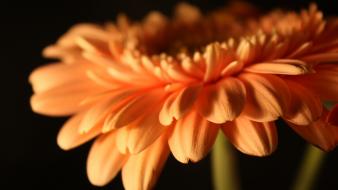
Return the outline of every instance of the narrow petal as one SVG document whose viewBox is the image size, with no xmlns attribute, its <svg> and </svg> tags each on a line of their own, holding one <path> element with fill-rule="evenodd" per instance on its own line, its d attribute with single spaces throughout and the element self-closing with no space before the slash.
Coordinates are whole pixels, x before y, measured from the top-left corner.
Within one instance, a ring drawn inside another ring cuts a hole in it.
<svg viewBox="0 0 338 190">
<path fill-rule="evenodd" d="M 170 109 L 178 94 L 176 93 L 174 93 L 167 97 L 167 98 L 163 104 L 162 108 L 159 114 L 159 120 L 162 125 L 167 126 L 171 124 L 174 120 L 172 116 L 172 113 Z"/>
<path fill-rule="evenodd" d="M 73 114 L 78 112 L 83 109 L 85 105 L 81 104 L 82 101 L 88 97 L 96 93 L 100 93 L 102 89 L 97 87 L 96 85 L 90 82 L 86 81 L 81 81 L 83 82 L 72 83 L 65 86 L 60 86 L 49 90 L 45 92 L 35 94 L 31 98 L 31 106 L 34 112 L 47 115 L 56 116 L 65 116 Z"/>
<path fill-rule="evenodd" d="M 167 139 L 165 135 L 160 138 L 149 147 L 145 150 L 138 154 L 130 156 L 127 162 L 124 166 L 122 170 L 122 176 L 123 184 L 126 190 L 145 190 L 152 189 L 156 182 L 161 172 L 169 154 L 169 149 L 167 143 Z"/>
<path fill-rule="evenodd" d="M 110 132 L 110 133 L 100 136 L 95 142 L 92 146 L 89 153 L 87 161 L 87 174 L 90 182 L 94 185 L 100 186 L 104 186 L 114 178 L 120 170 L 127 159 L 128 156 L 121 154 L 117 149 L 115 145 L 115 138 L 116 132 Z"/>
<path fill-rule="evenodd" d="M 190 159 L 191 161 L 196 162 L 202 159 L 209 151 L 214 142 L 219 129 L 218 126 L 206 120 L 195 111 L 193 111 L 181 119 L 177 121 L 175 126 L 169 139 L 169 143 L 170 149 L 174 156 L 177 160 L 183 163 L 188 163 Z"/>
<path fill-rule="evenodd" d="M 294 124 L 299 125 L 308 125 L 315 121 L 319 119 L 322 113 L 323 107 L 321 101 L 317 96 L 307 89 L 301 85 L 297 83 L 290 81 L 286 81 L 290 89 L 291 99 L 288 107 L 289 111 L 285 114 L 284 119 L 285 119 Z"/>
<path fill-rule="evenodd" d="M 336 146 L 338 142 L 338 128 L 326 122 L 327 112 L 325 110 L 321 118 L 315 122 L 314 121 L 311 125 L 305 126 L 295 125 L 291 123 L 289 123 L 289 125 L 292 129 L 309 142 L 314 145 L 326 151 L 329 151 L 336 147 Z"/>
<path fill-rule="evenodd" d="M 94 127 L 86 133 L 79 133 L 79 130 L 80 124 L 85 114 L 85 112 L 76 115 L 70 118 L 64 125 L 59 132 L 57 138 L 57 142 L 58 146 L 65 150 L 68 150 L 76 147 L 88 141 L 93 138 L 99 134 L 100 134 L 100 124 L 99 124 L 95 127 Z"/>
<path fill-rule="evenodd" d="M 311 65 L 304 62 L 300 62 L 296 60 L 294 62 L 284 63 L 273 62 L 261 63 L 254 64 L 246 68 L 245 67 L 245 71 L 257 73 L 280 74 L 283 75 L 301 75 L 312 72 L 310 65 L 311 67 Z"/>
<path fill-rule="evenodd" d="M 247 97 L 245 106 L 242 114 L 251 120 L 259 122 L 266 122 L 275 120 L 279 117 L 283 115 L 287 108 L 288 103 L 290 98 L 289 90 L 287 86 L 284 81 L 277 76 L 272 75 L 268 74 L 254 74 L 246 73 L 239 76 L 244 83 L 246 88 Z"/>
<path fill-rule="evenodd" d="M 208 81 L 216 79 L 219 75 L 221 71 L 222 67 L 226 66 L 225 65 L 226 57 L 224 49 L 222 48 L 221 47 L 219 43 L 214 43 L 207 46 L 206 49 L 204 56 L 205 58 L 206 69 L 204 79 L 204 81 Z"/>
<path fill-rule="evenodd" d="M 198 101 L 199 112 L 209 121 L 215 123 L 223 123 L 227 121 L 231 121 L 240 114 L 244 106 L 245 100 L 245 88 L 241 81 L 234 78 L 229 77 L 216 84 L 207 86 L 202 90 L 199 96 Z"/>
<path fill-rule="evenodd" d="M 249 155 L 258 156 L 263 156 L 270 155 L 276 149 L 278 141 L 277 131 L 275 126 L 273 122 L 258 122 L 252 121 L 243 117 L 239 117 L 233 122 L 229 122 L 225 124 L 222 128 L 224 133 L 235 147 L 242 152 Z"/>
</svg>

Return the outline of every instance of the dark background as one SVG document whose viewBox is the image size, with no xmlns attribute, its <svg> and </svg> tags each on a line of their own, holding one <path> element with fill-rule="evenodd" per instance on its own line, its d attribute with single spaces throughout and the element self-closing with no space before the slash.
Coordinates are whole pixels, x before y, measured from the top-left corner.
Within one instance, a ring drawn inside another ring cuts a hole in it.
<svg viewBox="0 0 338 190">
<path fill-rule="evenodd" d="M 41 2 L 35 1 L 2 0 L 0 7 L 0 25 L 1 87 L 1 106 L 2 110 L 0 132 L 0 189 L 102 189 L 122 189 L 120 175 L 106 187 L 98 188 L 91 185 L 86 178 L 86 158 L 91 142 L 77 149 L 65 152 L 56 146 L 56 135 L 65 118 L 49 118 L 32 113 L 29 106 L 29 98 L 32 93 L 31 88 L 27 81 L 29 73 L 35 68 L 49 62 L 41 57 L 41 50 L 47 45 L 52 43 L 71 26 L 80 22 L 102 22 L 115 19 L 117 13 L 123 12 L 135 19 L 140 19 L 148 12 L 155 9 L 169 14 L 178 1 L 148 0 L 137 1 L 127 0 L 123 1 L 107 0 L 84 0 L 80 1 L 62 0 L 54 0 Z M 286 126 L 280 125 L 279 130 L 279 148 L 272 156 L 263 158 L 250 157 L 237 152 L 238 162 L 240 170 L 241 184 L 244 190 L 259 189 L 288 189 L 294 177 L 306 143 Z M 176 161 L 171 156 L 157 184 L 156 189 L 211 189 L 212 185 L 209 164 L 209 157 L 196 164 L 183 165 Z M 338 151 L 334 150 L 328 154 L 314 189 L 338 189 Z M 293 9 L 306 8 L 310 1 L 281 0 L 277 1 L 257 1 L 250 1 L 264 11 L 278 7 Z M 317 2 L 326 15 L 338 15 L 337 1 L 332 0 Z M 225 4 L 223 0 L 200 0 L 198 1 L 189 1 L 206 11 Z"/>
</svg>

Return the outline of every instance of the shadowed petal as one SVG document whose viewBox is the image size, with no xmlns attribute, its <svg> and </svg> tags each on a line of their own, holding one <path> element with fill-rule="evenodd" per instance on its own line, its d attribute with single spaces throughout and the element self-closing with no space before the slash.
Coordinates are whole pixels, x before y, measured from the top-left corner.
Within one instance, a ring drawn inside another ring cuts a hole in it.
<svg viewBox="0 0 338 190">
<path fill-rule="evenodd" d="M 290 89 L 291 96 L 291 100 L 288 106 L 289 110 L 286 115 L 285 113 L 284 119 L 285 119 L 294 124 L 299 125 L 308 125 L 315 121 L 319 119 L 322 113 L 323 107 L 320 99 L 314 94 L 303 86 L 291 81 L 286 81 Z"/>
<path fill-rule="evenodd" d="M 266 156 L 271 154 L 277 147 L 278 140 L 277 131 L 275 126 L 273 122 L 258 122 L 252 121 L 243 117 L 239 117 L 233 122 L 229 122 L 225 124 L 222 128 L 224 133 L 235 147 L 242 152 L 249 155 L 258 156 Z"/>
<path fill-rule="evenodd" d="M 245 84 L 247 95 L 246 103 L 243 111 L 243 115 L 251 120 L 255 121 L 262 122 L 272 121 L 283 115 L 287 108 L 289 101 L 290 97 L 289 90 L 287 86 L 283 80 L 276 76 L 268 74 L 254 74 L 246 73 L 240 75 L 240 78 L 243 82 Z"/>
<path fill-rule="evenodd" d="M 338 126 L 338 105 L 335 105 L 332 110 L 330 110 L 327 120 L 328 120 L 328 123 L 332 124 L 330 125 Z"/>
<path fill-rule="evenodd" d="M 122 176 L 123 184 L 126 190 L 146 190 L 151 189 L 155 185 L 156 181 L 160 174 L 162 170 L 167 158 L 169 154 L 169 150 L 167 142 L 167 137 L 164 135 L 158 139 L 149 147 L 140 153 L 135 155 L 131 155 L 122 170 Z"/>
<path fill-rule="evenodd" d="M 128 157 L 127 155 L 124 155 L 119 152 L 115 145 L 115 132 L 110 132 L 99 137 L 92 146 L 88 156 L 87 163 L 87 174 L 90 182 L 95 185 L 100 186 L 104 186 L 114 178 L 120 170 Z"/>
<path fill-rule="evenodd" d="M 328 111 L 324 111 L 322 117 L 318 120 L 310 125 L 306 126 L 295 125 L 289 122 L 289 126 L 301 136 L 309 142 L 314 145 L 326 151 L 329 151 L 336 147 L 336 146 L 338 142 L 338 127 L 331 125 L 330 124 L 326 122 L 327 112 Z"/>
<path fill-rule="evenodd" d="M 101 133 L 100 132 L 101 127 L 100 124 L 92 128 L 92 129 L 85 133 L 80 133 L 79 130 L 80 124 L 84 117 L 85 113 L 85 112 L 76 115 L 70 118 L 64 125 L 59 132 L 57 138 L 57 143 L 62 149 L 67 150 L 74 148 L 88 141 Z"/>
<path fill-rule="evenodd" d="M 188 163 L 189 160 L 196 162 L 202 159 L 209 151 L 215 140 L 216 136 L 218 132 L 218 126 L 206 120 L 195 111 L 193 111 L 181 119 L 177 121 L 175 126 L 169 139 L 169 144 L 171 151 L 177 160 L 183 163 Z"/>
<path fill-rule="evenodd" d="M 229 77 L 214 85 L 210 85 L 205 87 L 201 92 L 199 96 L 198 101 L 199 112 L 209 121 L 215 123 L 223 123 L 227 121 L 232 120 L 240 114 L 244 106 L 245 100 L 245 88 L 241 81 L 234 78 Z"/>
</svg>

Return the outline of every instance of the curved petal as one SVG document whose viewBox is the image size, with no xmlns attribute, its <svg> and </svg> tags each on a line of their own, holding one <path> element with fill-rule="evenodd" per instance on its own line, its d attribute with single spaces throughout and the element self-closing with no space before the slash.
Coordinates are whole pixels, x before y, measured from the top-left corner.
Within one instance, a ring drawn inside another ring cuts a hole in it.
<svg viewBox="0 0 338 190">
<path fill-rule="evenodd" d="M 285 114 L 284 119 L 285 119 L 290 122 L 297 125 L 308 125 L 315 121 L 319 119 L 322 113 L 323 107 L 321 101 L 317 96 L 307 89 L 301 85 L 291 81 L 286 81 L 286 82 L 289 87 L 291 95 L 291 99 L 288 107 L 289 111 Z"/>
<path fill-rule="evenodd" d="M 268 74 L 254 74 L 246 73 L 240 75 L 240 78 L 243 82 L 245 84 L 247 95 L 246 103 L 242 114 L 251 120 L 259 122 L 266 122 L 275 120 L 279 117 L 284 115 L 287 110 L 287 106 L 289 102 L 290 97 L 289 90 L 287 86 L 283 80 L 276 76 Z"/>
<path fill-rule="evenodd" d="M 163 105 L 159 114 L 159 120 L 162 125 L 167 126 L 171 124 L 174 120 L 172 116 L 171 107 L 171 106 L 175 100 L 178 94 L 177 93 L 173 93 L 164 101 Z"/>
<path fill-rule="evenodd" d="M 326 151 L 329 151 L 336 147 L 338 142 L 338 127 L 331 125 L 330 124 L 326 122 L 327 112 L 328 111 L 324 111 L 322 117 L 318 120 L 310 125 L 306 126 L 295 125 L 291 123 L 289 123 L 289 125 L 292 129 L 309 142 L 314 145 Z"/>
<path fill-rule="evenodd" d="M 100 134 L 100 128 L 101 128 L 100 124 L 85 133 L 79 133 L 79 130 L 80 124 L 85 114 L 85 112 L 76 115 L 70 118 L 64 125 L 59 132 L 57 138 L 57 142 L 58 146 L 65 150 L 68 150 L 76 147 L 88 141 L 93 138 L 99 134 Z"/>
<path fill-rule="evenodd" d="M 252 121 L 243 117 L 239 117 L 233 122 L 229 122 L 225 124 L 222 128 L 223 131 L 230 141 L 237 149 L 246 154 L 256 156 L 263 156 L 270 155 L 277 148 L 278 140 L 277 131 L 275 126 L 273 122 L 258 122 Z"/>
<path fill-rule="evenodd" d="M 223 123 L 227 121 L 231 121 L 237 117 L 241 112 L 244 106 L 245 100 L 245 88 L 241 81 L 237 79 L 229 77 L 214 85 L 210 85 L 205 87 L 201 92 L 199 96 L 198 101 L 199 112 L 209 121 L 215 123 Z"/>
<path fill-rule="evenodd" d="M 125 189 L 130 190 L 146 190 L 150 189 L 154 186 L 159 175 L 162 170 L 167 158 L 169 154 L 169 149 L 167 143 L 167 137 L 164 135 L 161 137 L 149 147 L 140 153 L 135 155 L 131 155 L 122 170 L 122 178 Z"/>
<path fill-rule="evenodd" d="M 160 124 L 158 119 L 159 111 L 159 107 L 153 111 L 147 112 L 144 116 L 128 126 L 119 129 L 117 140 L 117 146 L 122 153 L 138 154 L 145 149 L 154 142 L 157 138 L 161 136 L 166 128 L 166 127 Z"/>
<path fill-rule="evenodd" d="M 52 63 L 54 64 L 50 64 L 39 67 L 32 72 L 29 77 L 29 81 L 32 85 L 33 89 L 35 93 L 43 92 L 58 86 L 71 83 L 72 82 L 80 81 L 86 78 L 86 76 L 85 72 L 88 67 L 83 64 L 72 64 Z"/>
<path fill-rule="evenodd" d="M 177 121 L 175 126 L 169 139 L 169 145 L 170 149 L 174 156 L 177 160 L 183 163 L 188 163 L 189 160 L 196 162 L 202 159 L 209 151 L 214 142 L 217 135 L 219 129 L 217 125 L 213 124 L 206 120 L 195 111 L 191 111 L 188 115 Z"/>
<path fill-rule="evenodd" d="M 179 119 L 191 108 L 194 103 L 201 88 L 201 85 L 195 85 L 184 88 L 180 91 L 177 96 L 173 103 L 172 103 L 170 108 L 173 119 L 174 118 L 178 120 Z"/>
<path fill-rule="evenodd" d="M 160 102 L 164 95 L 164 93 L 160 90 L 154 90 L 156 91 L 151 91 L 144 95 L 138 97 L 133 100 L 132 100 L 124 106 L 116 113 L 115 113 L 107 120 L 105 128 L 108 129 L 120 128 L 121 127 L 126 126 L 134 121 L 144 115 L 144 113 L 152 109 L 151 105 L 154 105 Z"/>
<path fill-rule="evenodd" d="M 80 111 L 87 106 L 80 103 L 90 96 L 96 93 L 100 93 L 102 89 L 98 88 L 95 84 L 87 81 L 80 81 L 82 82 L 73 83 L 51 89 L 45 92 L 35 94 L 31 98 L 31 106 L 33 111 L 42 114 L 54 116 L 65 116 L 70 115 L 76 113 Z"/>
<path fill-rule="evenodd" d="M 296 80 L 304 85 L 315 93 L 319 95 L 323 100 L 327 100 L 338 101 L 338 66 L 334 64 L 325 64 L 321 65 L 318 65 L 315 69 L 316 73 L 315 74 L 311 74 L 305 75 L 295 78 L 295 80 Z"/>
<path fill-rule="evenodd" d="M 120 170 L 124 164 L 128 157 L 128 156 L 120 153 L 117 149 L 115 145 L 115 138 L 116 132 L 111 132 L 101 136 L 95 141 L 90 150 L 87 160 L 87 174 L 90 182 L 95 185 L 100 186 L 104 186 L 114 178 Z"/>
</svg>

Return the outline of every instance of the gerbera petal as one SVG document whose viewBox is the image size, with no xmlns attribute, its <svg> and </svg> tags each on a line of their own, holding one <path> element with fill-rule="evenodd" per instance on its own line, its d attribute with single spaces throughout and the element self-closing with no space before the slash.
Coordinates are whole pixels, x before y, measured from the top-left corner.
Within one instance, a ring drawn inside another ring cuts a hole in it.
<svg viewBox="0 0 338 190">
<path fill-rule="evenodd" d="M 296 80 L 304 85 L 317 94 L 324 100 L 329 100 L 338 101 L 338 66 L 333 64 L 327 64 L 325 65 L 319 65 L 315 68 L 316 72 L 315 74 L 311 74 L 302 76 L 301 77 L 297 77 Z"/>
<path fill-rule="evenodd" d="M 290 89 L 291 97 L 290 102 L 288 107 L 289 111 L 285 114 L 284 118 L 290 122 L 297 125 L 308 125 L 315 121 L 319 119 L 322 113 L 322 109 L 323 107 L 320 99 L 314 94 L 303 86 L 291 81 L 286 81 Z"/>
<path fill-rule="evenodd" d="M 178 94 L 176 93 L 174 93 L 169 96 L 168 97 L 165 101 L 159 114 L 159 120 L 161 124 L 167 126 L 171 124 L 174 120 L 171 113 L 171 106 L 175 100 Z"/>
<path fill-rule="evenodd" d="M 95 185 L 100 186 L 104 186 L 114 178 L 120 170 L 127 159 L 129 157 L 120 153 L 117 149 L 115 145 L 115 138 L 116 132 L 111 132 L 101 136 L 95 140 L 95 142 L 92 146 L 87 159 L 87 174 L 90 182 Z"/>
<path fill-rule="evenodd" d="M 150 109 L 151 109 L 150 105 L 158 104 L 164 95 L 162 91 L 160 90 L 154 90 L 156 91 L 151 91 L 147 93 L 132 100 L 124 106 L 116 113 L 115 113 L 107 120 L 105 128 L 105 131 L 116 128 L 122 127 L 127 125 L 139 118 L 140 116 L 144 115 L 144 112 Z"/>
<path fill-rule="evenodd" d="M 96 85 L 90 82 L 86 81 L 81 81 L 83 82 L 71 83 L 64 86 L 60 86 L 49 90 L 45 92 L 34 94 L 31 98 L 31 106 L 34 112 L 47 115 L 56 116 L 65 116 L 73 114 L 78 112 L 87 106 L 80 103 L 88 97 L 96 93 L 100 93 L 102 89 L 97 87 Z"/>
<path fill-rule="evenodd" d="M 227 121 L 232 120 L 240 114 L 244 106 L 245 100 L 245 88 L 241 81 L 235 78 L 228 77 L 216 84 L 207 86 L 202 90 L 199 96 L 198 101 L 199 112 L 209 121 L 215 123 L 223 123 Z"/>
<path fill-rule="evenodd" d="M 276 62 L 270 61 L 272 62 L 260 63 L 254 64 L 246 68 L 245 67 L 245 71 L 257 73 L 279 74 L 286 75 L 301 75 L 312 72 L 310 65 L 311 67 L 311 65 L 304 62 L 300 62 L 296 60 L 294 62 L 282 63 Z"/>
<path fill-rule="evenodd" d="M 325 110 L 321 118 L 315 122 L 314 121 L 311 125 L 305 126 L 295 125 L 291 123 L 289 123 L 289 125 L 292 129 L 309 142 L 314 145 L 326 151 L 333 150 L 331 149 L 335 148 L 338 142 L 338 128 L 326 122 L 327 112 Z"/>
<path fill-rule="evenodd" d="M 277 76 L 272 75 L 268 74 L 256 74 L 246 73 L 240 75 L 240 79 L 244 82 L 246 88 L 247 96 L 246 103 L 243 111 L 243 115 L 250 119 L 254 121 L 263 122 L 272 121 L 283 115 L 286 110 L 290 97 L 289 90 L 287 86 L 284 81 Z"/>
<path fill-rule="evenodd" d="M 181 90 L 178 94 L 176 98 L 172 104 L 170 108 L 173 119 L 174 118 L 178 120 L 179 119 L 191 108 L 194 103 L 201 88 L 201 85 L 192 85 L 194 86 L 189 86 Z"/>
<path fill-rule="evenodd" d="M 149 147 L 140 153 L 135 155 L 131 155 L 122 170 L 122 178 L 124 187 L 128 190 L 133 190 L 135 189 L 140 190 L 144 190 L 151 189 L 154 185 L 162 170 L 167 158 L 169 154 L 169 149 L 167 143 L 167 137 L 164 135 L 160 138 Z"/>
<path fill-rule="evenodd" d="M 276 149 L 278 141 L 277 131 L 275 126 L 273 122 L 255 122 L 243 117 L 238 117 L 235 121 L 226 123 L 222 128 L 223 131 L 230 141 L 237 149 L 246 154 L 256 156 L 263 156 L 270 155 Z"/>
<path fill-rule="evenodd" d="M 86 76 L 85 74 L 85 70 L 89 67 L 87 67 L 82 64 L 72 64 L 52 63 L 54 64 L 49 64 L 38 68 L 33 71 L 29 76 L 29 80 L 32 85 L 34 92 L 37 93 L 43 92 L 53 88 L 64 84 L 68 84 L 72 82 L 84 80 Z"/>
<path fill-rule="evenodd" d="M 328 123 L 332 124 L 330 125 L 338 126 L 338 105 L 335 105 L 330 111 L 327 119 L 328 121 Z"/>
<path fill-rule="evenodd" d="M 226 66 L 225 65 L 226 59 L 226 55 L 224 49 L 222 48 L 221 47 L 219 43 L 214 43 L 207 46 L 206 49 L 204 56 L 205 58 L 206 69 L 204 77 L 204 81 L 208 81 L 216 79 L 219 75 L 221 71 L 222 67 Z"/>
<path fill-rule="evenodd" d="M 177 121 L 175 126 L 169 139 L 169 143 L 170 149 L 174 156 L 177 160 L 183 163 L 188 163 L 189 160 L 196 162 L 202 159 L 209 151 L 214 142 L 219 129 L 218 126 L 206 120 L 195 111 L 193 111 L 181 119 Z"/>
<path fill-rule="evenodd" d="M 156 140 L 164 131 L 166 127 L 160 124 L 158 117 L 159 111 L 159 107 L 151 111 L 146 113 L 143 117 L 134 122 L 130 125 L 126 127 L 119 129 L 117 140 L 117 146 L 122 153 L 136 154 L 144 150 Z"/>
<path fill-rule="evenodd" d="M 83 118 L 84 118 L 85 112 L 82 112 L 70 118 L 64 125 L 59 132 L 57 138 L 57 142 L 58 146 L 65 150 L 68 150 L 76 147 L 88 141 L 93 138 L 99 134 L 100 134 L 100 127 L 98 123 L 98 126 L 94 127 L 86 133 L 79 133 L 79 130 L 80 124 Z"/>
</svg>

